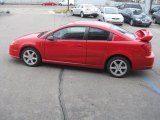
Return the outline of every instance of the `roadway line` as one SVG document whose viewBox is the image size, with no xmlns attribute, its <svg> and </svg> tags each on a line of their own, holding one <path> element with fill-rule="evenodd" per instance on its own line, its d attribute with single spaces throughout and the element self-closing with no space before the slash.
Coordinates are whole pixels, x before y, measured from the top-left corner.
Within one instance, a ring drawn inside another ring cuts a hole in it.
<svg viewBox="0 0 160 120">
<path fill-rule="evenodd" d="M 155 85 L 147 76 L 143 75 L 143 80 L 147 82 L 152 88 L 156 93 L 160 94 L 160 88 L 157 88 L 159 87 Z"/>
</svg>

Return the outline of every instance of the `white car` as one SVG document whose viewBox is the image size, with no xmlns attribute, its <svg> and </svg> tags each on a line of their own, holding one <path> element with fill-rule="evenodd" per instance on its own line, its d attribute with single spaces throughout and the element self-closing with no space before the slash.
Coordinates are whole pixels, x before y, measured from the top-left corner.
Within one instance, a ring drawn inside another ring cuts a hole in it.
<svg viewBox="0 0 160 120">
<path fill-rule="evenodd" d="M 124 23 L 124 19 L 122 15 L 119 13 L 118 8 L 114 7 L 101 7 L 99 10 L 99 14 L 97 18 L 98 18 L 99 21 L 107 22 L 112 23 L 118 25 L 122 25 Z"/>
<path fill-rule="evenodd" d="M 74 15 L 80 15 L 82 18 L 86 16 L 90 16 L 97 17 L 98 15 L 98 8 L 91 4 L 80 4 L 82 5 L 77 5 L 77 6 L 71 9 L 71 14 Z"/>
<path fill-rule="evenodd" d="M 62 2 L 59 2 L 59 5 L 62 6 L 68 5 L 68 0 L 62 0 Z M 72 5 L 70 6 L 74 5 L 74 1 L 76 0 L 69 0 L 69 5 Z"/>
</svg>

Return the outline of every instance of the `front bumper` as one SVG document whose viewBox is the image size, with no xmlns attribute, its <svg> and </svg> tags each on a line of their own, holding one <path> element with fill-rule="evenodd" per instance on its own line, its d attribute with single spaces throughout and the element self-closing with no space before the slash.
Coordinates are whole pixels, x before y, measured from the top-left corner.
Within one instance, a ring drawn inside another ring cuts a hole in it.
<svg viewBox="0 0 160 120">
<path fill-rule="evenodd" d="M 150 24 L 153 22 L 150 21 L 146 22 L 142 21 L 134 21 L 135 25 L 146 26 L 152 25 Z"/>
<path fill-rule="evenodd" d="M 9 52 L 10 56 L 14 57 L 15 58 L 20 58 L 20 56 L 19 45 L 17 44 L 11 44 L 9 48 Z"/>
</svg>

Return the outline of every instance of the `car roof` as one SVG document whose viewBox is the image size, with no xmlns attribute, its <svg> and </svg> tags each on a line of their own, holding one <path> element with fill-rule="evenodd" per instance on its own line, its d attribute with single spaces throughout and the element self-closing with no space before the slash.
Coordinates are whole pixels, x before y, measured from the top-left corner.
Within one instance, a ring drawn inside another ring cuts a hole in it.
<svg viewBox="0 0 160 120">
<path fill-rule="evenodd" d="M 82 25 L 87 26 L 96 26 L 103 27 L 107 27 L 107 28 L 111 26 L 111 25 L 112 24 L 103 22 L 95 21 L 75 21 L 77 22 L 72 22 L 67 24 L 66 26 L 71 25 L 77 26 L 75 25 L 80 26 L 84 26 Z"/>
<path fill-rule="evenodd" d="M 136 10 L 140 10 L 142 9 L 134 8 L 125 8 L 125 10 L 128 9 L 132 11 Z"/>
<path fill-rule="evenodd" d="M 106 8 L 114 8 L 118 9 L 119 8 L 112 6 L 114 7 L 101 7 L 105 9 Z"/>
</svg>

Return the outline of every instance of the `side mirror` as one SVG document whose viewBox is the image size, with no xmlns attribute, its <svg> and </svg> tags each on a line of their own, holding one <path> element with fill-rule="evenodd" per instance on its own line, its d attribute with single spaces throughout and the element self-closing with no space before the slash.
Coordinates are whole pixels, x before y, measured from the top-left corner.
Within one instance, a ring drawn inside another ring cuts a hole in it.
<svg viewBox="0 0 160 120">
<path fill-rule="evenodd" d="M 51 40 L 50 41 L 54 40 L 54 36 L 51 35 L 47 37 L 47 40 Z"/>
</svg>

